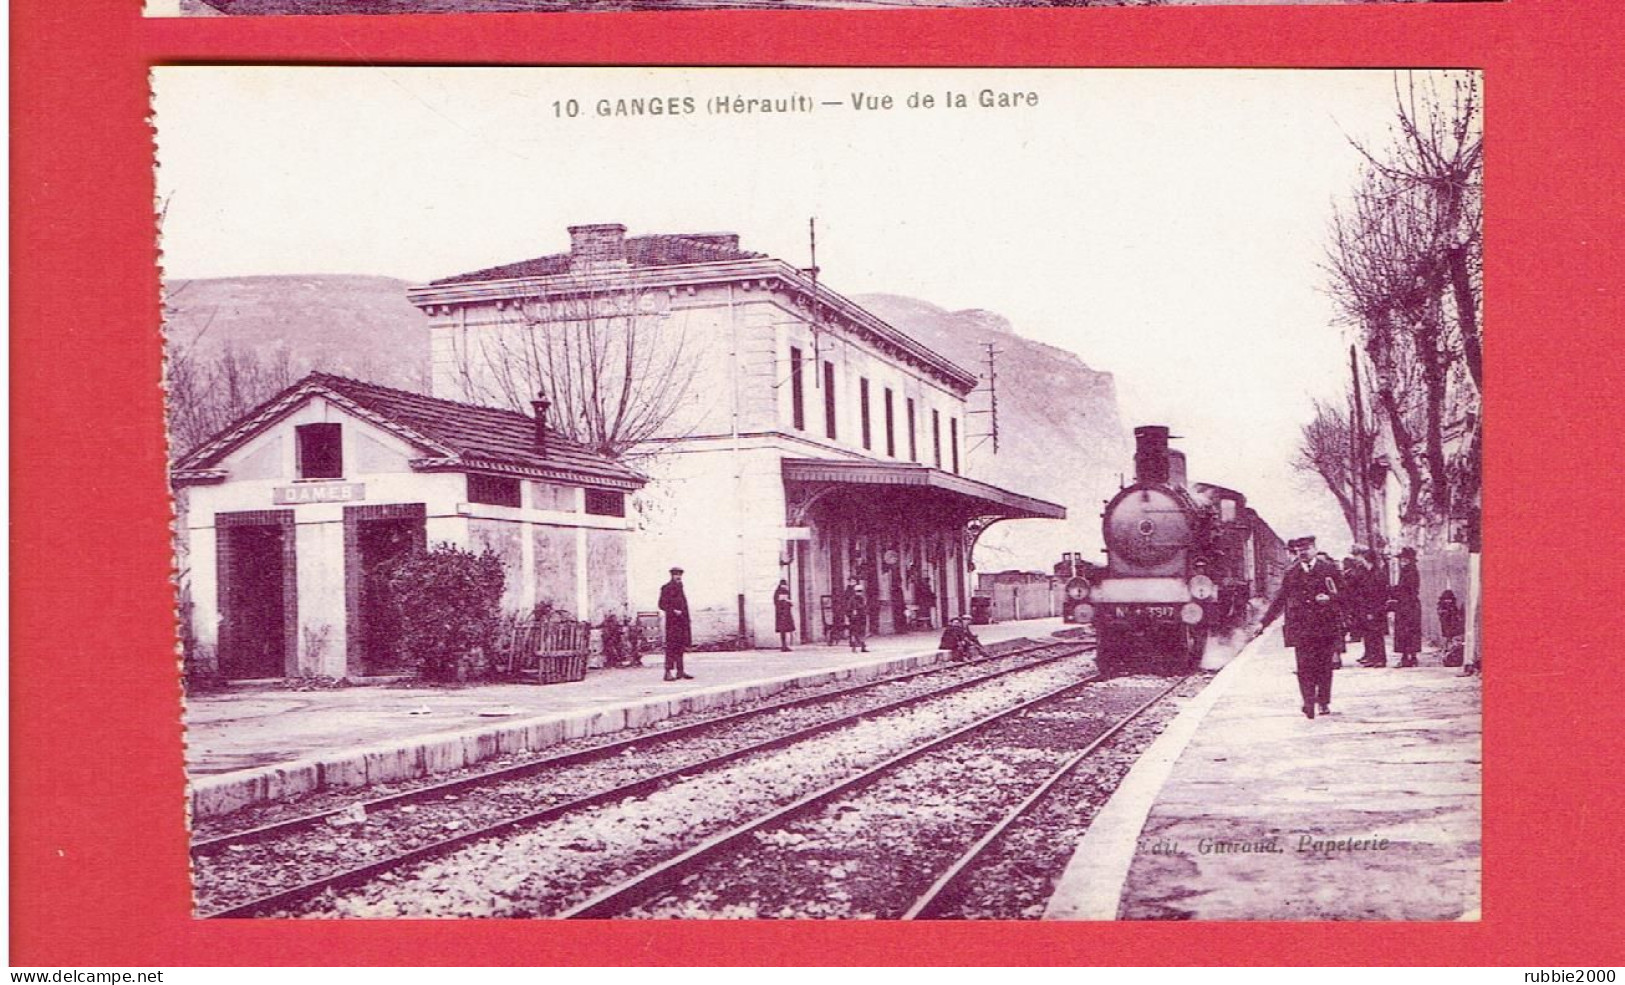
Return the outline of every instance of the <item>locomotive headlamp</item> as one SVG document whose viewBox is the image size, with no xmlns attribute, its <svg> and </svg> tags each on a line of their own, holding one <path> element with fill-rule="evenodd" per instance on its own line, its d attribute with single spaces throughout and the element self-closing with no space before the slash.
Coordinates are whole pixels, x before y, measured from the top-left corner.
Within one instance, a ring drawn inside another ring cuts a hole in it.
<svg viewBox="0 0 1625 985">
<path fill-rule="evenodd" d="M 1077 605 L 1074 609 L 1074 621 L 1082 623 L 1092 621 L 1094 616 L 1094 610 L 1092 606 L 1086 603 Z"/>
<path fill-rule="evenodd" d="M 1211 578 L 1203 574 L 1197 574 L 1190 579 L 1189 588 L 1192 598 L 1198 601 L 1208 601 L 1216 597 L 1216 586 Z"/>
<path fill-rule="evenodd" d="M 1187 625 L 1195 625 L 1202 621 L 1204 613 L 1201 605 L 1195 602 L 1188 602 L 1181 607 L 1180 614 L 1181 621 Z"/>
</svg>

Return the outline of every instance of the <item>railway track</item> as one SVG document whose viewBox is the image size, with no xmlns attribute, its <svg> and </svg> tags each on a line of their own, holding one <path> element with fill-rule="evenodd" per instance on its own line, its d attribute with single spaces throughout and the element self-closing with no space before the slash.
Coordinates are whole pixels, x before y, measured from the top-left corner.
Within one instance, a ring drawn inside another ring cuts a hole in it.
<svg viewBox="0 0 1625 985">
<path fill-rule="evenodd" d="M 741 711 L 484 773 L 197 841 L 193 853 L 200 917 L 242 917 L 288 909 L 328 892 L 339 892 L 469 845 L 626 799 L 641 797 L 685 777 L 800 742 L 868 717 L 892 713 L 1089 651 L 1088 643 L 1066 639 L 1016 647 L 979 662 L 995 669 L 959 665 L 929 668 L 872 682 L 769 703 Z M 796 722 L 797 713 L 867 697 L 883 698 L 823 719 Z M 679 747 L 684 740 L 703 745 L 720 741 L 722 748 L 693 754 Z M 747 732 L 775 719 L 765 738 L 751 738 Z M 566 792 L 570 787 L 591 786 L 596 778 L 598 790 L 581 796 Z M 946 685 L 914 688 L 932 676 L 949 678 Z M 377 831 L 380 818 L 390 822 L 386 834 Z M 328 870 L 306 879 L 311 869 Z"/>
<path fill-rule="evenodd" d="M 388 793 L 372 797 L 359 797 L 356 791 L 325 790 L 308 799 L 330 805 L 234 827 L 230 822 L 232 817 L 283 813 L 281 805 L 256 805 L 222 820 L 210 819 L 198 822 L 197 828 L 211 833 L 193 837 L 189 850 L 194 858 L 208 855 L 237 844 L 271 839 L 331 822 L 357 810 L 372 813 L 394 807 L 438 799 L 491 784 L 558 769 L 647 746 L 652 741 L 693 735 L 715 727 L 746 721 L 779 711 L 812 706 L 871 690 L 878 686 L 910 682 L 1042 652 L 1064 645 L 1092 642 L 1092 637 L 1069 637 L 1052 640 L 1015 640 L 991 646 L 988 657 L 963 664 L 938 664 L 853 684 L 795 687 L 792 696 L 760 702 L 718 714 L 694 713 L 674 722 L 669 719 L 632 734 L 612 739 L 580 739 L 567 742 L 564 750 L 530 756 L 519 762 L 470 772 L 445 780 L 422 779 L 404 781 Z"/>
<path fill-rule="evenodd" d="M 1135 693 L 1131 705 L 1098 724 L 1081 747 L 1064 756 L 1039 782 L 1021 785 L 1025 795 L 1012 795 L 1009 785 L 971 791 L 970 799 L 1016 800 L 981 832 L 945 854 L 940 841 L 955 838 L 968 826 L 960 813 L 934 818 L 917 806 L 918 784 L 879 797 L 879 810 L 853 806 L 856 799 L 930 757 L 962 760 L 966 747 L 1027 718 L 1029 739 L 1052 746 L 1054 722 L 1045 713 L 1101 682 L 1093 677 L 1066 685 L 978 719 L 712 837 L 677 856 L 635 874 L 559 915 L 572 918 L 676 917 L 700 914 L 751 917 L 859 916 L 886 919 L 926 919 L 943 916 L 960 905 L 967 878 L 1006 835 L 1083 762 L 1189 679 L 1119 689 Z M 864 846 L 862 831 L 878 832 L 883 846 Z M 845 911 L 830 912 L 828 900 L 841 900 Z M 906 812 L 907 824 L 895 824 Z"/>
<path fill-rule="evenodd" d="M 939 918 L 950 915 L 950 908 L 957 904 L 956 895 L 965 891 L 971 873 L 992 855 L 993 850 L 1017 824 L 1030 817 L 1038 805 L 1091 756 L 1116 737 L 1127 727 L 1189 680 L 1185 678 L 1171 684 L 1123 716 L 1067 759 L 1030 793 L 1013 807 L 955 860 L 901 915 L 904 920 Z"/>
</svg>

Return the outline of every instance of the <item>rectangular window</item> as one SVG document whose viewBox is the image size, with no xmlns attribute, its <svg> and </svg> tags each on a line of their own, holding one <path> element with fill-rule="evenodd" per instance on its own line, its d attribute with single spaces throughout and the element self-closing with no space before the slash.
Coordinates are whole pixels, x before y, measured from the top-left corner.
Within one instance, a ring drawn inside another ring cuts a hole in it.
<svg viewBox="0 0 1625 985">
<path fill-rule="evenodd" d="M 467 496 L 468 502 L 517 508 L 521 506 L 520 493 L 520 479 L 476 473 L 469 473 L 467 477 Z"/>
<path fill-rule="evenodd" d="M 343 477 L 341 425 L 336 423 L 302 425 L 296 428 L 298 477 L 304 479 L 334 479 Z"/>
<path fill-rule="evenodd" d="M 950 418 L 950 442 L 951 468 L 953 473 L 958 474 L 960 470 L 959 449 L 959 434 L 956 418 Z"/>
<path fill-rule="evenodd" d="M 867 378 L 860 378 L 860 417 L 861 439 L 863 448 L 867 450 L 872 448 L 871 431 L 871 419 L 869 393 L 869 382 Z"/>
<path fill-rule="evenodd" d="M 838 436 L 837 427 L 835 381 L 835 368 L 832 362 L 825 361 L 823 365 L 826 436 L 833 441 Z"/>
<path fill-rule="evenodd" d="M 625 517 L 625 494 L 619 491 L 588 488 L 585 494 L 585 509 L 588 514 L 621 517 Z"/>
<path fill-rule="evenodd" d="M 579 508 L 576 491 L 579 487 L 567 486 L 550 483 L 532 481 L 531 486 L 531 508 L 539 510 L 547 510 L 567 512 L 577 512 Z"/>
<path fill-rule="evenodd" d="M 909 457 L 910 461 L 919 462 L 917 446 L 915 402 L 913 398 L 907 398 L 906 402 Z"/>
<path fill-rule="evenodd" d="M 797 430 L 805 430 L 805 414 L 802 369 L 803 358 L 801 350 L 797 347 L 790 347 L 790 379 L 793 427 Z"/>
<path fill-rule="evenodd" d="M 894 422 L 894 410 L 893 391 L 887 387 L 884 391 L 884 411 L 886 438 L 886 453 L 888 457 L 896 457 Z"/>
<path fill-rule="evenodd" d="M 940 422 L 940 412 L 936 409 L 932 409 L 932 433 L 934 456 L 934 466 L 940 470 L 943 464 Z"/>
</svg>

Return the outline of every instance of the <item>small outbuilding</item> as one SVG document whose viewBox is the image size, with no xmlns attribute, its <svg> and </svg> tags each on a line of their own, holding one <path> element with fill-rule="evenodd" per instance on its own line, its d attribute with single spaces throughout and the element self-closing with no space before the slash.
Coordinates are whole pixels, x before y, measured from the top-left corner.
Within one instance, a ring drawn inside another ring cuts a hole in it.
<svg viewBox="0 0 1625 985">
<path fill-rule="evenodd" d="M 402 670 L 404 658 L 392 644 L 391 616 L 376 587 L 384 566 L 405 552 L 444 542 L 475 552 L 491 549 L 505 568 L 504 606 L 526 614 L 540 601 L 591 621 L 628 608 L 626 497 L 646 481 L 638 472 L 578 445 L 546 426 L 547 401 L 539 395 L 533 415 L 463 403 L 316 372 L 281 392 L 176 462 L 171 473 L 177 500 L 180 574 L 195 666 L 229 679 L 317 676 L 357 678 Z"/>
</svg>

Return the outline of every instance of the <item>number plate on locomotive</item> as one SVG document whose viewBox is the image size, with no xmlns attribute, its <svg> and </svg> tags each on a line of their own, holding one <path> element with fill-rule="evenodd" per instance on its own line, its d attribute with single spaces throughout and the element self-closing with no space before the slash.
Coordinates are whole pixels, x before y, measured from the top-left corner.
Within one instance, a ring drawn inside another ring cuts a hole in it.
<svg viewBox="0 0 1625 985">
<path fill-rule="evenodd" d="M 1116 618 L 1125 619 L 1138 618 L 1156 620 L 1172 620 L 1177 618 L 1178 607 L 1171 605 L 1140 605 L 1116 604 L 1111 607 L 1111 615 Z"/>
</svg>

